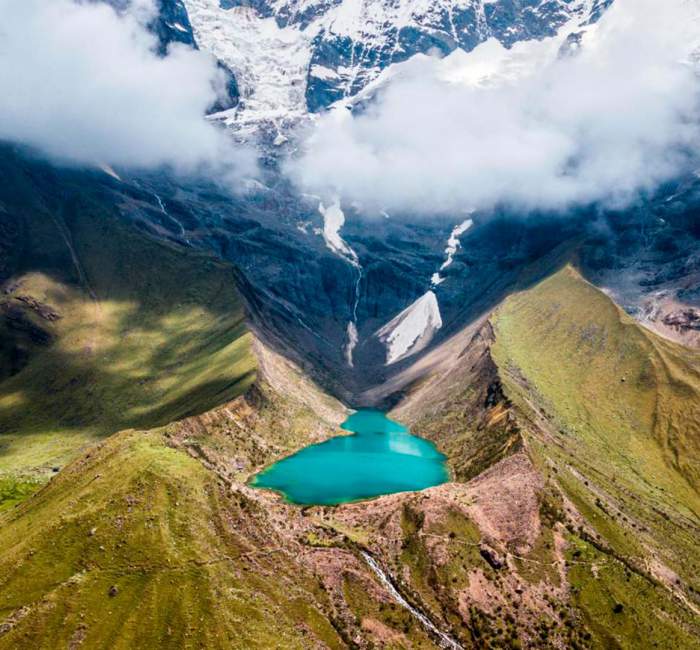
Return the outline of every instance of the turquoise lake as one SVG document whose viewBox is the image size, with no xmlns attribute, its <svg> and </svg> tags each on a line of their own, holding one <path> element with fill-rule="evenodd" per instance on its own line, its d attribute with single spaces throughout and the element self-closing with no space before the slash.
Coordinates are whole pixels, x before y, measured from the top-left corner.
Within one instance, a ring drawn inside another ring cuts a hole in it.
<svg viewBox="0 0 700 650">
<path fill-rule="evenodd" d="M 354 435 L 334 437 L 322 443 L 312 445 L 278 462 L 256 475 L 250 483 L 254 487 L 270 489 L 282 493 L 289 502 L 301 505 L 335 505 L 403 491 L 416 491 L 446 482 L 449 478 L 444 456 L 428 441 L 410 434 L 407 428 L 376 410 L 361 410 L 352 415 L 340 426 Z"/>
</svg>

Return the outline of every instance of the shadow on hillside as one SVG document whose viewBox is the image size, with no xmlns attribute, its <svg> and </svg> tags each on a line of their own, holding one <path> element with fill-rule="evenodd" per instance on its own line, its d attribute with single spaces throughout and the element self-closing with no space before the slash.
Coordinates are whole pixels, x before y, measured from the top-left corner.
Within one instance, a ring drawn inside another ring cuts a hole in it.
<svg viewBox="0 0 700 650">
<path fill-rule="evenodd" d="M 147 428 L 206 411 L 242 393 L 254 380 L 256 367 L 245 322 L 244 306 L 236 289 L 237 271 L 205 254 L 146 236 L 120 218 L 139 199 L 123 194 L 90 172 L 57 169 L 6 148 L 0 149 L 0 214 L 2 221 L 0 251 L 6 253 L 1 271 L 0 318 L 4 345 L 0 352 L 0 365 L 21 346 L 27 357 L 19 371 L 0 372 L 0 377 L 11 376 L 0 383 L 0 434 L 88 430 L 107 434 L 123 428 Z M 49 338 L 20 336 L 18 321 L 51 333 Z M 42 311 L 47 305 L 60 317 L 49 321 Z M 8 322 L 8 312 L 16 317 Z"/>
</svg>

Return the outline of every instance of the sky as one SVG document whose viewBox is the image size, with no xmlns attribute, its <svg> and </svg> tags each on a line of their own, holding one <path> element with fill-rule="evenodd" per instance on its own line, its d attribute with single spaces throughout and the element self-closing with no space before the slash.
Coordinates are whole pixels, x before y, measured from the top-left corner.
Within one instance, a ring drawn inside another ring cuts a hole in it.
<svg viewBox="0 0 700 650">
<path fill-rule="evenodd" d="M 506 206 L 523 211 L 555 211 L 592 203 L 621 208 L 697 163 L 698 123 L 698 77 L 687 61 L 700 33 L 697 0 L 618 0 L 584 39 L 576 55 L 560 55 L 561 40 L 554 39 L 518 44 L 509 52 L 493 39 L 469 54 L 459 51 L 445 58 L 419 56 L 393 69 L 368 109 L 352 112 L 342 105 L 321 117 L 305 138 L 302 155 L 288 162 L 287 171 L 304 191 L 335 196 L 368 212 L 393 211 L 433 214 L 495 209 Z"/>
<path fill-rule="evenodd" d="M 101 3 L 77 3 L 70 0 L 0 0 L 0 138 L 24 143 L 61 162 L 146 168 L 168 165 L 183 171 L 192 171 L 205 166 L 226 166 L 249 172 L 250 160 L 242 151 L 232 148 L 226 135 L 203 118 L 207 109 L 215 100 L 223 83 L 213 57 L 183 45 L 173 45 L 165 58 L 155 55 L 155 38 L 145 27 L 153 14 L 152 0 L 135 0 L 131 12 L 119 15 L 111 6 Z"/>
</svg>

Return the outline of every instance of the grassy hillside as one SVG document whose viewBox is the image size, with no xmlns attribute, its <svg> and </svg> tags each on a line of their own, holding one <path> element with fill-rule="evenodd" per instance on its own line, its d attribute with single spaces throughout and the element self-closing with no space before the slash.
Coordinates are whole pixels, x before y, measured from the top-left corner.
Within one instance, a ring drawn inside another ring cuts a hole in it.
<svg viewBox="0 0 700 650">
<path fill-rule="evenodd" d="M 663 488 L 696 515 L 700 513 L 698 494 L 700 487 L 700 354 L 663 339 L 643 328 L 598 290 L 584 281 L 573 268 L 569 267 L 529 291 L 510 297 L 497 313 L 495 357 L 513 379 L 517 379 L 515 368 L 519 371 L 532 393 L 550 413 L 562 439 L 572 437 L 588 449 L 595 449 L 624 476 L 631 479 L 630 462 L 635 465 L 636 485 L 641 491 L 647 485 Z"/>
<path fill-rule="evenodd" d="M 247 334 L 233 269 L 193 250 L 154 241 L 125 225 L 118 212 L 143 209 L 139 197 L 88 182 L 79 174 L 6 167 L 0 157 L 0 253 L 0 648 L 436 648 L 435 636 L 393 598 L 359 551 L 371 553 L 406 599 L 466 648 L 700 648 L 700 494 L 700 356 L 645 331 L 570 267 L 507 299 L 497 310 L 422 359 L 394 415 L 433 441 L 447 454 L 454 482 L 416 494 L 406 493 L 334 508 L 297 508 L 246 484 L 253 472 L 300 447 L 335 434 L 346 410 L 311 382 L 306 373 Z"/>
<path fill-rule="evenodd" d="M 569 571 L 573 598 L 602 645 L 628 647 L 686 647 L 688 634 L 697 634 L 700 617 L 700 554 L 696 543 L 700 535 L 700 501 L 698 475 L 700 464 L 700 355 L 663 339 L 641 327 L 569 266 L 530 290 L 510 297 L 493 318 L 495 333 L 494 357 L 501 371 L 508 394 L 523 418 L 530 455 L 581 518 L 578 525 L 570 524 L 569 552 L 589 561 Z M 616 617 L 611 608 L 613 601 L 620 604 L 621 614 Z"/>
<path fill-rule="evenodd" d="M 246 327 L 234 269 L 205 254 L 151 238 L 128 224 L 119 213 L 151 209 L 142 195 L 82 172 L 61 170 L 15 157 L 0 156 L 0 573 L 0 648 L 271 648 L 343 647 L 333 623 L 333 608 L 316 575 L 299 562 L 301 545 L 287 533 L 284 513 L 268 513 L 244 484 L 251 469 L 316 439 L 327 437 L 344 417 L 344 409 L 307 380 L 297 368 L 254 341 Z"/>
<path fill-rule="evenodd" d="M 91 185 L 71 184 L 71 176 L 54 180 L 61 183 L 60 201 L 51 194 L 52 187 L 35 186 L 32 179 L 15 170 L 13 192 L 0 193 L 0 205 L 13 229 L 15 255 L 0 292 L 0 498 L 14 499 L 24 483 L 45 478 L 52 468 L 61 466 L 86 444 L 121 429 L 152 427 L 207 410 L 243 392 L 254 380 L 256 364 L 244 320 L 243 305 L 236 291 L 234 270 L 204 255 L 169 244 L 157 242 L 124 225 L 109 202 Z"/>
<path fill-rule="evenodd" d="M 453 532 L 450 543 L 442 546 L 437 542 L 447 521 L 427 499 L 404 528 L 405 537 L 394 559 L 397 574 L 409 575 L 409 586 L 436 609 L 469 625 L 472 643 L 495 643 L 497 647 L 659 648 L 700 647 L 700 555 L 697 544 L 700 534 L 698 469 L 700 457 L 700 356 L 645 330 L 570 266 L 529 288 L 509 297 L 487 320 L 454 337 L 422 363 L 429 371 L 412 385 L 394 413 L 445 451 L 458 483 L 449 489 L 450 523 L 458 530 L 476 526 L 477 535 Z M 485 548 L 498 560 L 485 567 L 479 554 L 468 556 L 471 547 Z"/>
<path fill-rule="evenodd" d="M 391 576 L 401 593 L 465 648 L 698 648 L 700 617 L 695 490 L 680 451 L 674 454 L 644 403 L 664 404 L 663 413 L 673 413 L 682 449 L 694 450 L 694 413 L 693 373 L 698 359 L 639 328 L 570 268 L 527 290 L 508 299 L 491 319 L 461 340 L 464 350 L 448 356 L 452 366 L 420 381 L 400 413 L 419 419 L 415 432 L 428 434 L 449 453 L 456 481 L 416 494 L 399 494 L 335 508 L 296 508 L 245 484 L 253 471 L 303 445 L 332 435 L 344 409 L 307 380 L 300 369 L 256 343 L 261 375 L 253 389 L 210 411 L 155 430 L 121 432 L 98 444 L 23 502 L 0 513 L 0 649 L 20 647 L 423 648 L 437 647 L 433 636 L 389 595 L 358 552 L 369 551 Z M 657 356 L 690 384 L 648 379 L 643 367 Z M 642 377 L 644 390 L 656 390 L 656 398 L 628 388 Z M 599 391 L 590 373 L 597 373 L 606 388 Z"/>
<path fill-rule="evenodd" d="M 35 496 L 0 518 L 0 648 L 201 648 L 308 648 L 321 643 L 330 648 L 341 646 L 336 631 L 317 608 L 327 601 L 316 580 L 296 566 L 269 530 L 256 529 L 256 520 L 247 517 L 245 527 L 240 524 L 241 514 L 249 504 L 243 495 L 231 493 L 216 475 L 184 452 L 168 447 L 162 431 L 118 433 L 66 468 Z"/>
</svg>

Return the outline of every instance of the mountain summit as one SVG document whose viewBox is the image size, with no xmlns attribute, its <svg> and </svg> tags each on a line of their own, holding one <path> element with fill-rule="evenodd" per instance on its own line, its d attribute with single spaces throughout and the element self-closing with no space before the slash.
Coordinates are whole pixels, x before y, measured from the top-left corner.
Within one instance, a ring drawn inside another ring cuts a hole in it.
<svg viewBox="0 0 700 650">
<path fill-rule="evenodd" d="M 389 66 L 406 60 L 419 53 L 445 55 L 457 49 L 469 51 L 492 37 L 508 47 L 517 42 L 554 36 L 565 24 L 573 31 L 597 20 L 613 0 L 577 0 L 566 2 L 507 0 L 359 0 L 353 3 L 330 0 L 251 1 L 223 0 L 182 0 L 187 10 L 197 43 L 214 54 L 236 74 L 243 102 L 237 111 L 236 120 L 269 120 L 281 124 L 308 111 L 321 111 L 337 101 L 353 97 Z"/>
</svg>

